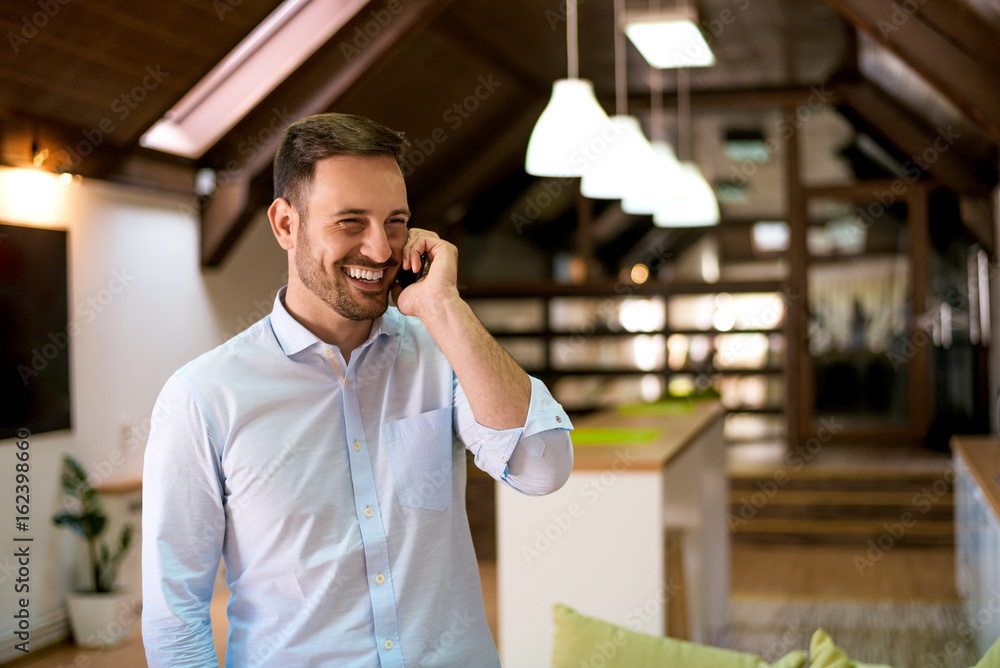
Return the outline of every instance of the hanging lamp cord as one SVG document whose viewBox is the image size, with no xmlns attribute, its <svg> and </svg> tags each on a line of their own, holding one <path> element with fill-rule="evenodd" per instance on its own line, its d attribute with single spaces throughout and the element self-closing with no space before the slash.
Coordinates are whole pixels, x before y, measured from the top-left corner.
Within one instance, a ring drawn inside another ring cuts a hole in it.
<svg viewBox="0 0 1000 668">
<path fill-rule="evenodd" d="M 615 32 L 614 39 L 616 98 L 616 115 L 623 116 L 627 114 L 627 77 L 626 46 L 623 22 L 624 18 L 624 0 L 614 0 L 614 22 Z"/>
<path fill-rule="evenodd" d="M 566 4 L 567 30 L 567 49 L 568 65 L 567 70 L 569 79 L 577 79 L 579 74 L 578 55 L 577 12 L 577 4 L 578 0 L 567 0 Z"/>
<path fill-rule="evenodd" d="M 693 139 L 691 133 L 691 117 L 689 72 L 687 68 L 677 68 L 678 121 L 678 143 L 677 148 L 680 160 L 688 161 L 693 160 Z"/>
</svg>

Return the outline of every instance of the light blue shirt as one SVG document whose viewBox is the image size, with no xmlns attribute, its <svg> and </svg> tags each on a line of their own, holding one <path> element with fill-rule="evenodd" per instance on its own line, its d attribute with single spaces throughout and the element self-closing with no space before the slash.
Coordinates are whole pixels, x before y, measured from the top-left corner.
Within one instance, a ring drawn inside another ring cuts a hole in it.
<svg viewBox="0 0 1000 668">
<path fill-rule="evenodd" d="M 392 308 L 374 322 L 370 336 L 346 364 L 339 349 L 320 340 L 285 311 L 281 289 L 271 314 L 228 342 L 184 366 L 169 379 L 157 400 L 143 466 L 143 636 L 149 666 L 217 666 L 208 612 L 220 556 L 225 560 L 230 625 L 226 666 L 309 666 L 366 667 L 499 666 L 498 655 L 485 617 L 479 575 L 465 508 L 466 447 L 477 466 L 499 481 L 530 496 L 551 493 L 565 482 L 573 465 L 568 416 L 540 382 L 532 377 L 529 412 L 524 427 L 498 431 L 478 424 L 449 363 L 421 322 Z"/>
</svg>

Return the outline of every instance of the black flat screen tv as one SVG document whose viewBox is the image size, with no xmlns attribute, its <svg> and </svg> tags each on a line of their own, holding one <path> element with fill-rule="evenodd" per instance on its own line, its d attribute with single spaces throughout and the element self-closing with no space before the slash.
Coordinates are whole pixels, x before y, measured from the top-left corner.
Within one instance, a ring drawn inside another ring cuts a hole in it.
<svg viewBox="0 0 1000 668">
<path fill-rule="evenodd" d="M 0 224 L 0 439 L 14 438 L 24 428 L 32 434 L 71 428 L 69 360 L 74 332 L 69 322 L 68 302 L 67 231 Z"/>
</svg>

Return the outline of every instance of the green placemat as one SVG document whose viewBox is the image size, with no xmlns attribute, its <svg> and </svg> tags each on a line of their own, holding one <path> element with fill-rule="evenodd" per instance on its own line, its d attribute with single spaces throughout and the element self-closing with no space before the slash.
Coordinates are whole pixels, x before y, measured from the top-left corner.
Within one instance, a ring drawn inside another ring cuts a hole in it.
<svg viewBox="0 0 1000 668">
<path fill-rule="evenodd" d="M 691 413 L 693 409 L 693 400 L 687 399 L 668 399 L 650 403 L 639 403 L 623 405 L 617 409 L 618 414 L 622 416 L 667 416 L 686 415 Z"/>
<path fill-rule="evenodd" d="M 577 446 L 636 446 L 647 445 L 660 437 L 662 430 L 658 429 L 616 428 L 576 428 L 571 433 L 572 443 Z"/>
</svg>

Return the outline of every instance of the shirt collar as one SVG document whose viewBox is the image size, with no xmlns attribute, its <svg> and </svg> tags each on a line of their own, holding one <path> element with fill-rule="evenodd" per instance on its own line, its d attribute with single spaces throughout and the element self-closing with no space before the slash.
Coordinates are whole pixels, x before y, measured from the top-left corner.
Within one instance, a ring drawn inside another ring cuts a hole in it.
<svg viewBox="0 0 1000 668">
<path fill-rule="evenodd" d="M 294 355 L 311 346 L 318 344 L 324 346 L 328 345 L 320 339 L 292 316 L 284 306 L 284 300 L 287 289 L 287 284 L 278 291 L 270 317 L 271 327 L 278 342 L 286 356 Z M 369 336 L 359 348 L 364 348 L 381 335 L 392 336 L 398 336 L 402 331 L 405 322 L 396 308 L 390 306 L 383 315 L 375 319 Z"/>
</svg>

